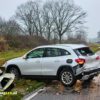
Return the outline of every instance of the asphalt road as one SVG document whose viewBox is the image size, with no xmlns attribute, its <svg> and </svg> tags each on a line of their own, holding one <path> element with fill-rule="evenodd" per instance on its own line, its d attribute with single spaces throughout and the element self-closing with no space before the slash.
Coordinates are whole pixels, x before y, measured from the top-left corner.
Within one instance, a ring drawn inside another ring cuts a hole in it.
<svg viewBox="0 0 100 100">
<path fill-rule="evenodd" d="M 78 83 L 78 88 L 80 88 L 80 89 L 79 91 L 75 91 L 75 88 L 71 87 L 63 87 L 59 86 L 56 82 L 52 85 L 48 85 L 45 90 L 45 91 L 42 92 L 37 95 L 33 98 L 29 99 L 32 100 L 100 100 L 100 75 L 96 77 L 90 82 L 84 82 Z M 96 53 L 100 55 L 100 52 Z M 60 89 L 57 88 L 61 87 L 60 88 Z M 62 92 L 59 92 L 60 91 Z"/>
</svg>

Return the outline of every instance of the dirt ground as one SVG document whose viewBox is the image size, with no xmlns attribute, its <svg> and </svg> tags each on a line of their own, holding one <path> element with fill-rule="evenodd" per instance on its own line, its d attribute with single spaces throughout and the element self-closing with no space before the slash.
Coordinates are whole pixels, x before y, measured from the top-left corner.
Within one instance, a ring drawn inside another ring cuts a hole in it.
<svg viewBox="0 0 100 100">
<path fill-rule="evenodd" d="M 72 87 L 65 87 L 60 83 L 58 81 L 54 81 L 50 84 L 47 85 L 45 89 L 46 90 L 42 92 L 33 99 L 31 100 L 100 100 L 100 75 L 98 75 L 98 76 L 93 79 L 93 80 L 89 82 L 90 81 L 85 81 L 83 82 L 78 80 L 76 84 Z"/>
</svg>

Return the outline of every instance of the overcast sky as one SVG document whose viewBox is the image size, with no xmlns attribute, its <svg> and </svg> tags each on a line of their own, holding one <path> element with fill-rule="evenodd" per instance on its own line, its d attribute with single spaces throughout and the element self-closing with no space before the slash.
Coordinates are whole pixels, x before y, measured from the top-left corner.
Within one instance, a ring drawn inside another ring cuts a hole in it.
<svg viewBox="0 0 100 100">
<path fill-rule="evenodd" d="M 96 33 L 100 30 L 100 10 L 99 12 L 100 8 L 100 0 L 74 0 L 75 3 L 83 8 L 83 10 L 84 10 L 86 11 L 88 15 L 86 21 L 87 19 L 87 23 L 86 25 L 88 28 L 88 35 L 91 39 L 92 38 L 96 37 Z M 7 20 L 14 15 L 15 11 L 16 11 L 17 7 L 18 6 L 23 3 L 29 0 L 0 0 L 0 16 L 6 19 Z"/>
</svg>

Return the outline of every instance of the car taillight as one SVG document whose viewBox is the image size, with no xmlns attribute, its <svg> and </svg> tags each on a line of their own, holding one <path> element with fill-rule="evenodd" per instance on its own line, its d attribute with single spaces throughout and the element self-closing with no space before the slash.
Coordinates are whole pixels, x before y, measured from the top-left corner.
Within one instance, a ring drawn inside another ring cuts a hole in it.
<svg viewBox="0 0 100 100">
<path fill-rule="evenodd" d="M 85 63 L 85 59 L 84 59 L 78 58 L 80 59 L 75 59 L 75 61 L 79 64 L 84 64 Z"/>
<path fill-rule="evenodd" d="M 100 60 L 100 57 L 98 56 L 97 55 L 96 60 Z"/>
</svg>

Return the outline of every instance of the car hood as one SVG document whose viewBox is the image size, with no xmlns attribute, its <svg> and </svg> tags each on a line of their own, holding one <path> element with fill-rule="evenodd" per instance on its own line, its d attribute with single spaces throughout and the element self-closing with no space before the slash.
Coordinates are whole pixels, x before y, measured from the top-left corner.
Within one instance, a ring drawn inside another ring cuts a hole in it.
<svg viewBox="0 0 100 100">
<path fill-rule="evenodd" d="M 17 57 L 19 58 L 15 58 L 7 61 L 7 63 L 11 63 L 14 62 L 14 63 L 19 61 L 23 58 L 21 57 Z"/>
</svg>

